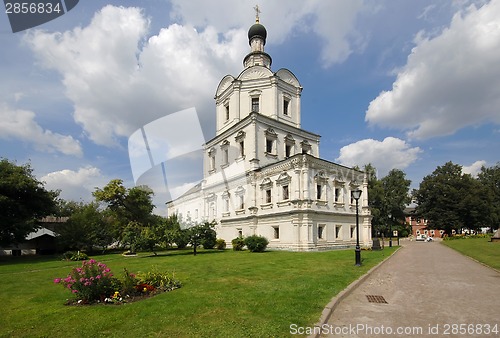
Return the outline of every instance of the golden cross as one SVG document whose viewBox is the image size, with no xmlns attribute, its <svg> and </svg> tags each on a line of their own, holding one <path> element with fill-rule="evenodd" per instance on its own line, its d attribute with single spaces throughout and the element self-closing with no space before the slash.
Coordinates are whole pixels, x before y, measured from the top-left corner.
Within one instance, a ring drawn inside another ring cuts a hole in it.
<svg viewBox="0 0 500 338">
<path fill-rule="evenodd" d="M 254 9 L 256 13 L 256 21 L 258 24 L 260 20 L 259 15 L 261 12 L 258 5 L 257 4 L 254 8 Z"/>
</svg>

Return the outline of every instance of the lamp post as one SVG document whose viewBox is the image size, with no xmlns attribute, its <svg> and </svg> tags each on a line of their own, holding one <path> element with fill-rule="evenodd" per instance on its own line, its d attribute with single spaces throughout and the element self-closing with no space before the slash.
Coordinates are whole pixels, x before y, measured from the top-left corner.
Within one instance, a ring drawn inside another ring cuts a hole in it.
<svg viewBox="0 0 500 338">
<path fill-rule="evenodd" d="M 361 266 L 361 251 L 359 243 L 359 222 L 358 205 L 358 201 L 361 195 L 362 191 L 358 189 L 352 191 L 352 197 L 355 199 L 356 203 L 356 238 L 355 259 L 355 265 L 357 266 Z"/>
<path fill-rule="evenodd" d="M 390 233 L 389 247 L 392 247 L 392 216 L 389 212 L 388 217 L 389 219 Z"/>
</svg>

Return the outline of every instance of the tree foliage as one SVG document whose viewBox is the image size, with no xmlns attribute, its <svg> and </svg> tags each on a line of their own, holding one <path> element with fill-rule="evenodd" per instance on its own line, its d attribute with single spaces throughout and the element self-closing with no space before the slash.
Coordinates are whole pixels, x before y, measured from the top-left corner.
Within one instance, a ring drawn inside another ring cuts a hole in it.
<svg viewBox="0 0 500 338">
<path fill-rule="evenodd" d="M 36 220 L 55 212 L 55 201 L 59 192 L 47 191 L 41 182 L 36 179 L 29 164 L 19 166 L 5 159 L 0 159 L 0 245 L 5 246 L 15 243 L 22 242 L 28 234 L 40 227 L 36 224 Z"/>
<path fill-rule="evenodd" d="M 490 230 L 497 229 L 500 223 L 500 163 L 495 164 L 497 165 L 488 168 L 483 166 L 478 176 L 478 180 L 482 186 L 486 189 L 487 193 L 491 195 L 488 198 L 492 200 L 491 207 L 491 212 L 489 221 L 491 225 Z"/>
<path fill-rule="evenodd" d="M 424 178 L 415 194 L 418 204 L 416 211 L 418 215 L 428 220 L 428 227 L 432 229 L 442 229 L 450 236 L 453 230 L 460 232 L 462 228 L 477 230 L 483 226 L 489 226 L 493 220 L 494 211 L 492 206 L 493 202 L 493 194 L 488 187 L 479 180 L 475 179 L 470 175 L 462 173 L 462 166 L 450 162 L 446 162 L 443 166 L 438 166 L 434 172 Z"/>
<path fill-rule="evenodd" d="M 152 202 L 152 198 L 153 192 L 146 187 L 141 187 L 125 188 L 121 179 L 113 179 L 102 189 L 97 188 L 93 193 L 96 201 L 105 203 L 113 219 L 115 234 L 116 238 L 121 242 L 126 243 L 135 249 L 137 241 L 140 237 L 141 227 L 147 226 L 151 226 L 154 221 L 154 217 L 152 213 L 154 206 Z"/>
<path fill-rule="evenodd" d="M 113 235 L 110 221 L 105 212 L 99 210 L 99 206 L 96 202 L 84 203 L 69 202 L 64 205 L 72 209 L 72 211 L 67 222 L 58 228 L 58 236 L 57 238 L 59 246 L 64 249 L 79 250 L 86 250 L 90 252 L 97 247 L 104 249 L 113 242 Z"/>
<path fill-rule="evenodd" d="M 214 230 L 215 222 L 206 222 L 204 223 L 195 225 L 187 229 L 188 239 L 188 243 L 192 246 L 193 250 L 193 254 L 196 255 L 197 253 L 197 247 L 201 245 L 206 249 L 211 249 L 215 246 L 216 242 L 216 231 Z"/>
<path fill-rule="evenodd" d="M 389 228 L 388 226 L 390 222 L 398 226 L 403 225 L 405 220 L 404 210 L 411 200 L 409 193 L 411 181 L 406 179 L 406 175 L 402 170 L 396 169 L 392 169 L 386 176 L 381 179 L 377 179 L 376 169 L 370 164 L 364 166 L 364 170 L 367 174 L 368 178 L 368 189 L 369 205 L 372 217 L 372 228 L 376 235 L 386 233 Z M 391 219 L 388 218 L 391 214 Z"/>
</svg>

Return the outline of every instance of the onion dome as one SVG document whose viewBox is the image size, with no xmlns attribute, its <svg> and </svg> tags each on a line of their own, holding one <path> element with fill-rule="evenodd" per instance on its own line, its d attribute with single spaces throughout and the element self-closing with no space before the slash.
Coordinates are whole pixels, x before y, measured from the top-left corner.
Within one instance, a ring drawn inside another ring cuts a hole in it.
<svg viewBox="0 0 500 338">
<path fill-rule="evenodd" d="M 259 23 L 255 23 L 255 24 L 251 26 L 248 32 L 249 43 L 251 43 L 252 39 L 257 38 L 263 39 L 263 43 L 265 46 L 267 34 L 266 28 L 263 25 Z"/>
</svg>

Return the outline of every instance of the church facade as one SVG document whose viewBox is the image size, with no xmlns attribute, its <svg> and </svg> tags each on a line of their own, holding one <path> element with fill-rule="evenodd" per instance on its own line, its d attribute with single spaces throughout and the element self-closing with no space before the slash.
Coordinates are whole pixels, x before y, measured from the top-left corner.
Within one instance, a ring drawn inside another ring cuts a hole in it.
<svg viewBox="0 0 500 338">
<path fill-rule="evenodd" d="M 216 113 L 216 136 L 204 145 L 204 180 L 175 200 L 167 202 L 168 215 L 177 214 L 183 219 L 196 223 L 216 220 L 217 238 L 223 238 L 229 246 L 232 239 L 240 236 L 261 235 L 270 241 L 268 248 L 301 251 L 320 250 L 353 246 L 356 241 L 356 202 L 351 192 L 361 190 L 362 194 L 358 202 L 360 246 L 371 247 L 371 218 L 368 206 L 367 178 L 364 172 L 320 159 L 319 154 L 320 136 L 301 129 L 301 86 L 295 75 L 287 69 L 271 70 L 272 57 L 263 51 L 268 31 L 257 21 L 249 30 L 248 35 L 251 51 L 243 60 L 244 70 L 236 77 L 227 74 L 220 82 L 215 93 Z"/>
</svg>

